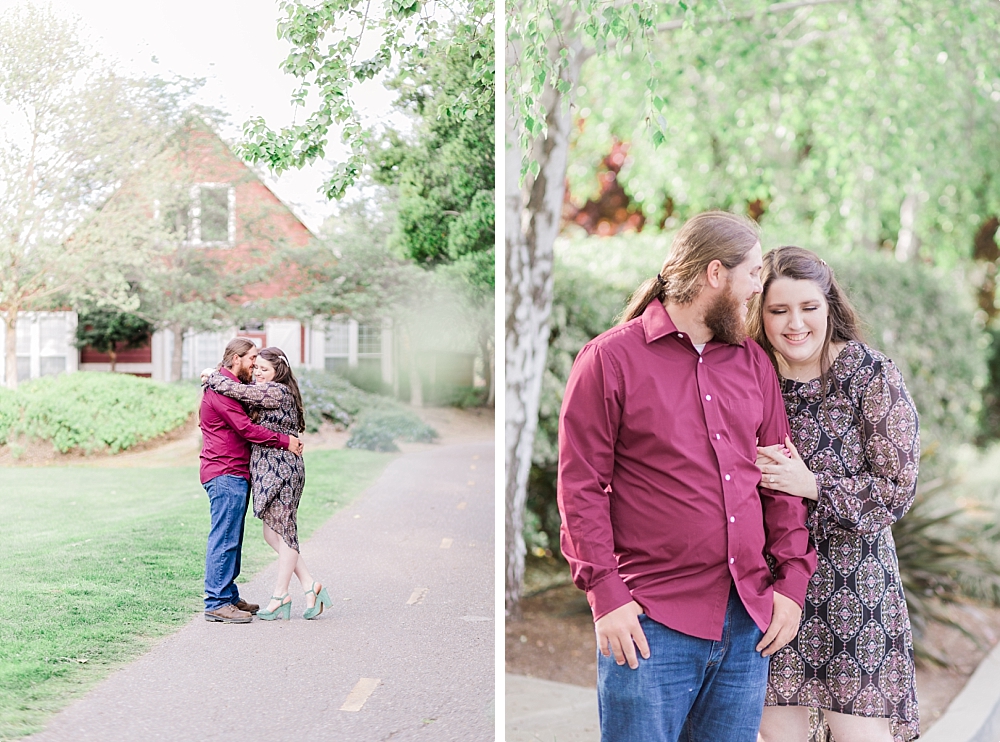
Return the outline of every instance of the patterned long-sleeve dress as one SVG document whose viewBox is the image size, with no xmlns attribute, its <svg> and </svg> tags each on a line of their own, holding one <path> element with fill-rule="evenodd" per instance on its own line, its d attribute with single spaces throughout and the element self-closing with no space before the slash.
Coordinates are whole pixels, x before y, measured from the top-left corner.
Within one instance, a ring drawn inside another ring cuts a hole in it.
<svg viewBox="0 0 1000 742">
<path fill-rule="evenodd" d="M 884 354 L 852 341 L 843 348 L 832 365 L 825 400 L 818 379 L 803 383 L 781 378 L 782 392 L 796 448 L 817 479 L 818 499 L 806 520 L 817 549 L 818 566 L 809 584 L 800 629 L 795 639 L 772 657 L 765 704 L 816 707 L 858 716 L 889 718 L 895 742 L 907 742 L 919 736 L 912 634 L 890 526 L 907 512 L 915 497 L 920 451 L 917 413 L 898 369 Z"/>
<path fill-rule="evenodd" d="M 303 459 L 285 449 L 254 444 L 251 452 L 250 467 L 254 514 L 282 537 L 286 545 L 299 552 L 296 515 L 305 480 Z M 215 391 L 243 403 L 258 413 L 257 422 L 264 427 L 288 435 L 298 435 L 298 412 L 292 393 L 285 385 L 273 382 L 246 384 L 236 382 L 219 373 L 214 373 L 208 378 L 207 386 Z"/>
</svg>

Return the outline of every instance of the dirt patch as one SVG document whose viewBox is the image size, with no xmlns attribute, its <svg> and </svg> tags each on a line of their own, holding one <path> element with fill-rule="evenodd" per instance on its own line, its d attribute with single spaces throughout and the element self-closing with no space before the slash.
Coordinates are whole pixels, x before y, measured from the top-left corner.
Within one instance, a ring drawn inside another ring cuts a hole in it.
<svg viewBox="0 0 1000 742">
<path fill-rule="evenodd" d="M 596 687 L 596 649 L 591 612 L 584 593 L 570 584 L 561 584 L 541 591 L 523 600 L 521 620 L 507 620 L 505 628 L 505 672 L 588 687 Z M 954 663 L 953 668 L 942 668 L 918 664 L 917 683 L 922 730 L 926 732 L 943 713 L 951 701 L 963 688 L 969 677 L 1000 636 L 1000 609 L 965 606 L 953 610 L 952 617 L 980 638 L 978 645 L 957 630 L 935 625 L 928 629 L 927 639 L 931 646 Z"/>
</svg>

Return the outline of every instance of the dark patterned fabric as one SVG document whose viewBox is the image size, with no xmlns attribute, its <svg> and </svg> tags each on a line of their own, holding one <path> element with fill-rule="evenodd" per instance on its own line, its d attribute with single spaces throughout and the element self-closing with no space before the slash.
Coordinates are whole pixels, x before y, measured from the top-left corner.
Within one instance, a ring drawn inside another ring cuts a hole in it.
<svg viewBox="0 0 1000 742">
<path fill-rule="evenodd" d="M 816 546 L 818 563 L 808 589 L 798 637 L 772 657 L 766 704 L 817 707 L 856 716 L 889 718 L 895 742 L 908 742 L 920 736 L 912 635 L 890 526 L 910 509 L 915 495 L 920 451 L 917 412 L 908 395 L 900 372 L 888 358 L 860 343 L 848 342 L 833 363 L 825 400 L 818 379 L 803 383 L 781 378 L 781 386 L 795 446 L 817 479 L 819 498 L 811 507 L 807 523 Z"/>
<path fill-rule="evenodd" d="M 299 552 L 296 515 L 305 480 L 303 459 L 285 449 L 254 444 L 252 448 L 250 462 L 251 486 L 253 497 L 254 515 L 280 535 L 288 546 Z M 284 384 L 270 382 L 244 384 L 233 381 L 220 373 L 213 373 L 208 380 L 208 386 L 215 391 L 239 401 L 255 412 L 256 422 L 266 428 L 292 436 L 298 436 L 298 411 L 292 394 Z"/>
</svg>

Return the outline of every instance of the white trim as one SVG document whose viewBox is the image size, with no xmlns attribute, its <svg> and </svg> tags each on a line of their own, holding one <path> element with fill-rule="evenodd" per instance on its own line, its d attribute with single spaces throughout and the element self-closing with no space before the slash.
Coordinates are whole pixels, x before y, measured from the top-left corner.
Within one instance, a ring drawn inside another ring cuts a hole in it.
<svg viewBox="0 0 1000 742">
<path fill-rule="evenodd" d="M 184 241 L 185 245 L 196 247 L 230 247 L 234 245 L 236 240 L 236 189 L 232 184 L 225 182 L 200 182 L 191 186 L 189 192 L 191 203 L 189 212 L 190 222 L 190 233 Z M 201 193 L 201 188 L 227 189 L 227 241 L 203 241 L 201 237 L 201 210 L 202 206 Z"/>
</svg>

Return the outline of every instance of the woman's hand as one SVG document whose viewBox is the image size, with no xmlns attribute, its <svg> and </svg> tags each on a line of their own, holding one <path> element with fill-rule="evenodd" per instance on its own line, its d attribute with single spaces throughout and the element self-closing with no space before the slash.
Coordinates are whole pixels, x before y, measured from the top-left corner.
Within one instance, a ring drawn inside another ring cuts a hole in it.
<svg viewBox="0 0 1000 742">
<path fill-rule="evenodd" d="M 762 485 L 770 489 L 812 500 L 818 500 L 818 493 L 815 476 L 809 469 L 798 453 L 790 438 L 786 437 L 785 444 L 766 447 L 757 447 L 757 457 L 756 464 L 762 474 Z"/>
<path fill-rule="evenodd" d="M 208 379 L 217 369 L 214 367 L 210 367 L 202 370 L 200 376 L 201 380 L 201 384 L 204 385 L 207 383 Z"/>
</svg>

